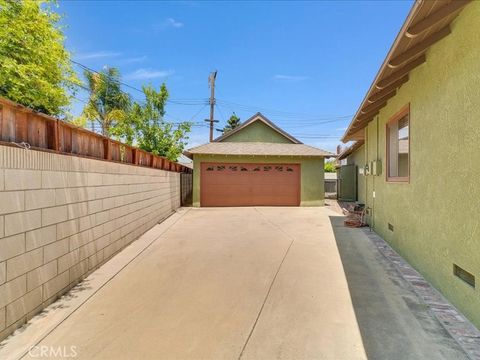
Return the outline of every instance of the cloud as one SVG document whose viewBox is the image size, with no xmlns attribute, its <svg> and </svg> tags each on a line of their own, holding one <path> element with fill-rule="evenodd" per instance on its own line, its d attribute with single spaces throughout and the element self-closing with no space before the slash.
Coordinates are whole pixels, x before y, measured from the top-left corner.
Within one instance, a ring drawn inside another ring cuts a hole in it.
<svg viewBox="0 0 480 360">
<path fill-rule="evenodd" d="M 176 19 L 171 18 L 167 18 L 164 23 L 167 26 L 171 27 L 180 28 L 184 26 L 185 25 L 181 22 L 174 20 Z"/>
<path fill-rule="evenodd" d="M 81 53 L 74 57 L 78 60 L 94 59 L 105 58 L 116 57 L 121 55 L 121 53 L 119 52 L 105 51 L 96 51 L 98 52 L 85 53 Z"/>
<path fill-rule="evenodd" d="M 126 58 L 122 59 L 121 62 L 126 64 L 131 63 L 137 63 L 145 61 L 147 58 L 147 56 L 145 55 L 143 56 L 134 57 Z"/>
<path fill-rule="evenodd" d="M 174 70 L 156 70 L 140 68 L 133 72 L 126 75 L 124 79 L 131 80 L 146 80 L 158 78 L 164 78 L 170 76 L 174 74 Z"/>
<path fill-rule="evenodd" d="M 278 74 L 276 75 L 274 75 L 273 78 L 274 80 L 293 81 L 301 81 L 306 80 L 309 78 L 306 76 L 292 75 Z"/>
<path fill-rule="evenodd" d="M 172 18 L 168 18 L 161 22 L 162 23 L 152 25 L 153 30 L 158 32 L 164 30 L 168 28 L 182 28 L 184 25 L 185 24 Z"/>
</svg>

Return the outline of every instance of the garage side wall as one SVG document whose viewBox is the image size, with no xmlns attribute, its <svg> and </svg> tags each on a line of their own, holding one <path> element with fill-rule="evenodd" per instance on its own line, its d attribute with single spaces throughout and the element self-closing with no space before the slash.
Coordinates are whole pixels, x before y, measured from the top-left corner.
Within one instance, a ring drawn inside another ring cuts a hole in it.
<svg viewBox="0 0 480 360">
<path fill-rule="evenodd" d="M 201 162 L 214 162 L 237 163 L 295 163 L 301 165 L 301 206 L 324 206 L 324 158 L 305 158 L 278 156 L 274 157 L 262 156 L 236 156 L 214 155 L 194 155 L 193 194 L 193 206 L 200 207 L 200 166 Z"/>
<path fill-rule="evenodd" d="M 0 146 L 0 340 L 5 337 L 68 290 L 76 283 L 180 206 L 180 173 L 45 152 Z"/>
</svg>

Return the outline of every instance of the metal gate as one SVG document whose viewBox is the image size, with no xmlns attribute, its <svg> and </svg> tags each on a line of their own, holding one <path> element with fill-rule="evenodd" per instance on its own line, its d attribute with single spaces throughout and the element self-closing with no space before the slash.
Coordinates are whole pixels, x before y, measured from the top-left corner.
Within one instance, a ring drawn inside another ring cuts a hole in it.
<svg viewBox="0 0 480 360">
<path fill-rule="evenodd" d="M 357 166 L 354 164 L 350 164 L 341 166 L 339 173 L 338 186 L 338 199 L 344 201 L 357 201 Z"/>
<path fill-rule="evenodd" d="M 191 173 L 181 173 L 180 176 L 181 188 L 180 186 L 181 198 L 181 206 L 191 206 L 192 204 L 193 179 L 193 174 Z"/>
</svg>

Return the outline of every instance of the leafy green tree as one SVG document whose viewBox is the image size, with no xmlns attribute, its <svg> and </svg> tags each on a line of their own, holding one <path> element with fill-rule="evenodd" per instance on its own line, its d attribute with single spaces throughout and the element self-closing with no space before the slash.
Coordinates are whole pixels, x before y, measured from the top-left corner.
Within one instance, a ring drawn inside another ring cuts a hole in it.
<svg viewBox="0 0 480 360">
<path fill-rule="evenodd" d="M 331 161 L 326 161 L 324 165 L 324 171 L 327 172 L 331 173 L 336 172 L 335 161 L 329 160 Z"/>
<path fill-rule="evenodd" d="M 84 74 L 90 94 L 88 101 L 83 110 L 82 116 L 90 122 L 99 124 L 101 128 L 101 133 L 105 136 L 115 136 L 120 138 L 124 137 L 131 142 L 133 138 L 133 130 L 127 128 L 125 124 L 127 120 L 127 116 L 130 109 L 131 101 L 129 95 L 122 91 L 120 73 L 118 69 L 106 67 L 101 71 L 97 73 L 86 70 Z"/>
<path fill-rule="evenodd" d="M 8 0 L 0 0 L 0 95 L 41 112 L 53 115 L 59 115 L 64 113 L 66 107 L 70 102 L 69 90 L 74 91 L 74 85 L 79 83 L 71 65 L 69 52 L 64 48 L 64 36 L 59 25 L 60 16 L 50 9 L 52 2 L 48 1 Z"/>
<path fill-rule="evenodd" d="M 223 131 L 224 135 L 225 133 L 234 129 L 240 126 L 240 119 L 233 111 L 233 114 L 232 114 L 227 122 L 227 124 L 224 128 Z"/>
<path fill-rule="evenodd" d="M 69 116 L 67 116 L 67 118 L 65 120 L 79 127 L 86 128 L 87 126 L 87 119 L 82 115 L 81 115 L 77 117 Z"/>
<path fill-rule="evenodd" d="M 143 86 L 142 89 L 145 95 L 145 102 L 141 103 L 135 102 L 132 107 L 129 118 L 129 127 L 134 130 L 134 135 L 133 139 L 140 148 L 158 155 L 164 156 L 171 160 L 176 161 L 183 151 L 186 145 L 191 127 L 190 122 L 183 122 L 176 125 L 164 121 L 165 107 L 169 95 L 165 84 L 162 84 L 158 92 L 151 86 Z"/>
</svg>

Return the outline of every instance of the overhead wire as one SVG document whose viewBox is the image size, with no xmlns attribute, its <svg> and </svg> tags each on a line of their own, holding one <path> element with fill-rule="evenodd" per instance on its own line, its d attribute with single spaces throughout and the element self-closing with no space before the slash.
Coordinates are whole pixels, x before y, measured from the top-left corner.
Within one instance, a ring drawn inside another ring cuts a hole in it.
<svg viewBox="0 0 480 360">
<path fill-rule="evenodd" d="M 248 105 L 221 99 L 217 99 L 217 107 L 221 112 L 219 104 L 229 107 L 233 111 L 232 105 L 233 106 L 237 107 L 237 111 L 248 112 L 261 110 L 270 112 L 276 115 L 286 118 L 294 118 L 298 124 L 305 125 L 315 125 L 323 121 L 327 122 L 340 121 L 349 118 L 354 115 L 343 115 L 339 116 L 323 117 L 310 114 L 292 112 L 270 108 Z M 177 105 L 188 105 L 192 106 L 199 105 L 208 104 L 208 99 L 204 98 L 184 98 L 180 99 L 168 99 L 167 102 Z M 100 72 L 72 59 L 71 62 L 92 73 L 101 74 Z M 126 87 L 141 93 L 144 91 L 123 81 L 119 81 L 120 84 Z M 86 91 L 90 91 L 90 89 L 83 84 L 73 83 Z M 143 101 L 135 97 L 134 100 Z M 280 123 L 285 121 L 279 120 L 276 121 Z"/>
<path fill-rule="evenodd" d="M 223 121 L 225 121 L 225 116 L 221 109 L 222 106 L 234 112 L 242 112 L 263 111 L 275 116 L 283 118 L 275 121 L 285 127 L 292 128 L 300 128 L 336 122 L 345 121 L 354 115 L 319 116 L 310 114 L 293 112 L 270 108 L 248 105 L 221 99 L 216 99 L 216 107 L 219 111 Z M 183 98 L 181 99 L 168 99 L 167 102 L 173 105 L 181 105 L 190 106 L 203 105 L 191 118 L 188 122 L 192 122 L 208 104 L 208 99 L 204 98 Z M 325 135 L 303 134 L 305 135 L 294 135 L 298 137 L 317 139 L 337 138 L 331 135 Z M 75 60 L 71 60 L 71 62 L 92 73 L 103 74 Z M 118 82 L 125 87 L 144 94 L 143 90 L 122 81 Z M 84 84 L 73 83 L 83 90 L 90 92 L 90 89 Z M 192 126 L 199 127 L 210 127 L 206 124 L 200 123 L 193 123 Z M 88 102 L 73 95 L 73 98 L 85 104 Z M 138 102 L 146 100 L 131 97 Z M 171 124 L 181 124 L 179 123 L 171 122 Z M 295 120 L 293 124 L 291 120 Z M 104 74 L 103 75 L 108 77 L 108 75 Z"/>
<path fill-rule="evenodd" d="M 224 119 L 226 119 L 222 111 L 221 110 L 220 106 L 217 104 L 215 104 L 216 108 L 219 110 L 221 117 L 224 123 L 226 120 Z"/>
<path fill-rule="evenodd" d="M 166 102 L 177 105 L 203 105 L 191 118 L 189 121 L 190 122 L 206 107 L 208 103 L 208 99 L 185 98 L 185 99 L 172 100 L 170 99 Z M 79 66 L 85 70 L 91 73 L 100 74 L 101 73 L 85 65 L 71 59 L 71 62 Z M 126 87 L 144 94 L 143 90 L 126 83 L 122 81 L 119 81 L 120 84 Z M 84 84 L 70 81 L 71 83 L 88 92 L 92 91 Z M 72 98 L 85 104 L 88 104 L 88 101 L 82 99 L 75 96 L 76 95 L 71 94 Z M 180 122 L 167 122 L 173 125 L 178 125 L 183 123 L 179 118 L 175 119 Z M 131 97 L 136 101 L 145 103 L 143 102 L 146 101 Z M 132 96 L 124 91 L 122 92 L 130 96 Z M 102 74 L 102 75 L 106 76 L 110 78 L 107 74 Z M 193 124 L 193 126 L 198 126 L 198 124 Z M 175 117 L 170 115 L 169 116 L 173 118 Z"/>
<path fill-rule="evenodd" d="M 206 99 L 202 98 L 197 99 L 193 98 L 187 98 L 185 99 L 169 99 L 166 101 L 173 104 L 182 105 L 197 105 L 205 103 Z M 89 72 L 105 76 L 111 78 L 106 74 L 102 73 L 83 64 L 79 62 L 74 60 L 70 60 L 71 62 Z M 144 94 L 143 90 L 129 84 L 123 81 L 118 81 L 118 83 L 128 88 Z M 90 91 L 84 84 L 79 85 L 74 83 L 85 90 Z"/>
<path fill-rule="evenodd" d="M 340 119 L 344 119 L 351 118 L 354 114 L 342 115 L 322 116 L 310 114 L 302 113 L 292 112 L 276 109 L 242 104 L 234 102 L 221 99 L 217 99 L 218 103 L 237 107 L 245 111 L 263 111 L 286 117 L 308 120 L 323 120 Z"/>
</svg>

